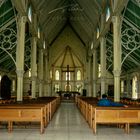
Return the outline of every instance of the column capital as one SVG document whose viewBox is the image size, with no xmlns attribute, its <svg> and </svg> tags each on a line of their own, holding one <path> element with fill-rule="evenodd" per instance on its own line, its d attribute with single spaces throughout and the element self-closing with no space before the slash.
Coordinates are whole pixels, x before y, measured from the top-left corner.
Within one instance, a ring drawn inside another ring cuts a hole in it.
<svg viewBox="0 0 140 140">
<path fill-rule="evenodd" d="M 97 81 L 97 79 L 93 79 L 93 83 L 96 83 Z"/>
<path fill-rule="evenodd" d="M 40 84 L 44 83 L 44 80 L 40 79 L 38 79 L 38 81 Z"/>
<path fill-rule="evenodd" d="M 38 76 L 32 76 L 31 79 L 31 81 L 36 81 L 37 77 Z"/>
<path fill-rule="evenodd" d="M 36 33 L 32 33 L 32 37 L 30 38 L 34 39 L 37 39 L 37 34 Z"/>
<path fill-rule="evenodd" d="M 106 76 L 101 76 L 100 78 L 102 81 L 106 80 Z"/>
<path fill-rule="evenodd" d="M 94 48 L 92 52 L 93 56 L 93 60 L 95 58 L 97 54 L 97 50 L 95 49 Z"/>
<path fill-rule="evenodd" d="M 117 15 L 112 16 L 112 22 L 118 21 L 116 20 L 119 19 L 121 20 L 123 18 L 122 15 L 119 14 Z"/>
<path fill-rule="evenodd" d="M 26 23 L 27 21 L 27 16 L 23 15 L 18 15 L 17 19 L 19 20 L 17 21 L 23 21 L 23 23 Z"/>
<path fill-rule="evenodd" d="M 116 20 L 116 16 L 112 16 L 112 22 L 113 24 Z"/>
<path fill-rule="evenodd" d="M 105 35 L 101 35 L 100 37 L 100 41 L 104 41 L 102 40 L 107 38 L 105 38 Z"/>
<path fill-rule="evenodd" d="M 25 70 L 16 70 L 17 76 L 19 77 L 23 77 L 24 71 Z"/>
<path fill-rule="evenodd" d="M 27 21 L 27 16 L 22 16 L 23 22 L 26 23 Z"/>
<path fill-rule="evenodd" d="M 113 72 L 114 76 L 115 76 L 119 77 L 121 73 L 121 70 L 113 70 Z"/>
<path fill-rule="evenodd" d="M 46 84 L 47 86 L 48 83 L 46 79 L 44 82 L 44 84 Z"/>
</svg>

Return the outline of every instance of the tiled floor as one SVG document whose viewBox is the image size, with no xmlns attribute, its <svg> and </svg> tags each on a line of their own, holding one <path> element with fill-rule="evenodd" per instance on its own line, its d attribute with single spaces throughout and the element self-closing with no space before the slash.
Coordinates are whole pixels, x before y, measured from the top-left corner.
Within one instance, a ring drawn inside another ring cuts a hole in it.
<svg viewBox="0 0 140 140">
<path fill-rule="evenodd" d="M 111 140 L 139 140 L 140 138 L 140 126 L 136 126 L 133 128 L 132 129 L 130 134 L 125 134 L 123 130 L 112 126 L 98 126 L 97 133 L 95 136 L 92 131 L 93 130 L 91 130 L 81 114 L 73 103 L 62 103 L 60 107 L 57 111 L 52 120 L 49 124 L 47 128 L 46 127 L 44 135 L 39 133 L 39 129 L 38 127 L 34 128 L 29 127 L 25 129 L 26 128 L 22 128 L 18 129 L 16 127 L 12 133 L 8 133 L 6 129 L 4 129 L 0 128 L 0 140 Z"/>
</svg>

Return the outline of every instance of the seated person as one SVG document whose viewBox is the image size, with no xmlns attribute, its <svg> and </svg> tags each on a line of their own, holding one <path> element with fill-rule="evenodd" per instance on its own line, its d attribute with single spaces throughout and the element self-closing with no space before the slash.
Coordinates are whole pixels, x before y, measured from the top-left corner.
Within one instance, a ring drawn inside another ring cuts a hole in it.
<svg viewBox="0 0 140 140">
<path fill-rule="evenodd" d="M 114 102 L 108 99 L 107 100 L 107 96 L 108 95 L 104 94 L 102 95 L 102 99 L 99 100 L 97 104 L 97 106 L 104 106 L 108 107 L 112 106 L 119 107 L 128 107 L 128 106 L 123 104 Z"/>
</svg>

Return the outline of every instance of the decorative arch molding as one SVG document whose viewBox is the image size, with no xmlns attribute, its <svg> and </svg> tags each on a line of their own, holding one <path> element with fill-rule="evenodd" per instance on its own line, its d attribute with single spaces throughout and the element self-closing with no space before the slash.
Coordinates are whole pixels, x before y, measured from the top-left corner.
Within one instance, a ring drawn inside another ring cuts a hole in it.
<svg viewBox="0 0 140 140">
<path fill-rule="evenodd" d="M 0 43 L 0 49 L 1 49 L 8 54 L 9 57 L 11 58 L 15 65 L 16 67 L 16 61 L 10 52 L 10 51 L 16 47 L 17 37 L 17 33 L 11 28 L 7 28 L 1 32 L 0 35 L 1 42 Z"/>
<path fill-rule="evenodd" d="M 16 67 L 16 62 L 13 56 L 4 48 L 0 47 L 0 49 L 1 49 L 7 53 L 13 61 Z"/>
<path fill-rule="evenodd" d="M 132 28 L 127 28 L 129 29 L 125 29 L 122 33 L 122 37 L 120 38 L 124 38 L 126 39 L 122 39 L 122 46 L 128 51 L 130 52 L 127 54 L 126 55 L 123 59 L 121 63 L 121 67 L 125 61 L 130 55 L 132 53 L 136 50 L 140 48 L 140 44 L 139 46 L 140 40 L 139 41 L 140 37 L 139 39 L 139 33 L 135 30 Z"/>
<path fill-rule="evenodd" d="M 135 71 L 132 75 L 132 78 L 136 76 L 139 81 L 140 79 L 140 73 L 136 72 Z"/>
</svg>

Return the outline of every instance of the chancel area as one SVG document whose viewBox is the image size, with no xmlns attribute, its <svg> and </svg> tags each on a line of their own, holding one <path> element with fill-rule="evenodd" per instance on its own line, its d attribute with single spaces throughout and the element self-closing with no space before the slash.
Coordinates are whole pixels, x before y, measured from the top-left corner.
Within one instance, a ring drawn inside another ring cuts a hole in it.
<svg viewBox="0 0 140 140">
<path fill-rule="evenodd" d="M 15 140 L 20 138 L 22 140 L 46 140 L 92 140 L 101 139 L 108 140 L 111 136 L 115 139 L 138 139 L 140 130 L 140 38 L 140 0 L 48 0 L 0 0 L 0 125 L 0 136 L 2 140 Z M 101 107 L 97 106 L 97 102 L 101 99 L 103 94 L 106 94 L 111 101 L 124 104 L 128 106 L 127 108 L 121 107 Z"/>
</svg>

